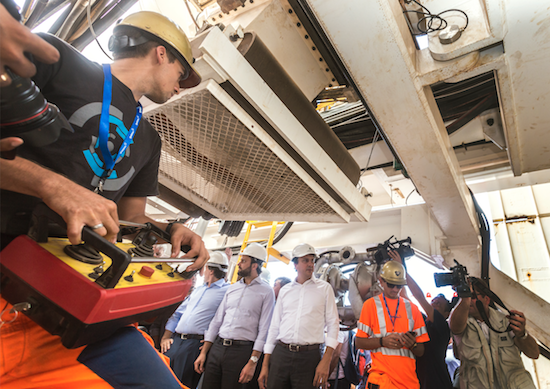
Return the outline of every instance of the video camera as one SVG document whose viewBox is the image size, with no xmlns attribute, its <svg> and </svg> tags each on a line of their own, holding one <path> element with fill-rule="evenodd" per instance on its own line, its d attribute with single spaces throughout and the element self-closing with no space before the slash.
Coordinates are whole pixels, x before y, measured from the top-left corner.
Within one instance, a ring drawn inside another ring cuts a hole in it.
<svg viewBox="0 0 550 389">
<path fill-rule="evenodd" d="M 413 256 L 415 254 L 414 249 L 410 246 L 411 242 L 411 237 L 401 240 L 396 239 L 392 244 L 391 240 L 395 236 L 391 236 L 390 238 L 383 243 L 378 244 L 376 251 L 374 255 L 374 259 L 379 265 L 392 259 L 387 252 L 394 250 L 398 252 L 402 260 L 409 257 Z"/>
<path fill-rule="evenodd" d="M 454 287 L 459 297 L 471 297 L 471 292 L 470 287 L 468 281 L 468 275 L 467 268 L 461 264 L 455 259 L 456 266 L 450 268 L 451 272 L 441 273 L 434 273 L 434 277 L 436 286 L 439 287 L 446 286 L 450 285 Z"/>
</svg>

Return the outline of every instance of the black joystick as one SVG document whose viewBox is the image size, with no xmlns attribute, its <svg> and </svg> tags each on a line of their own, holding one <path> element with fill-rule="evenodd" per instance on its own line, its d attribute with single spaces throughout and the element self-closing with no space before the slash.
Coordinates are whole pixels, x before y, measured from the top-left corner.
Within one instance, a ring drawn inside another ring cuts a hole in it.
<svg viewBox="0 0 550 389">
<path fill-rule="evenodd" d="M 103 262 L 103 258 L 98 250 L 86 243 L 84 243 L 77 245 L 68 245 L 64 247 L 64 252 L 72 258 L 85 263 L 94 264 L 100 264 Z"/>
</svg>

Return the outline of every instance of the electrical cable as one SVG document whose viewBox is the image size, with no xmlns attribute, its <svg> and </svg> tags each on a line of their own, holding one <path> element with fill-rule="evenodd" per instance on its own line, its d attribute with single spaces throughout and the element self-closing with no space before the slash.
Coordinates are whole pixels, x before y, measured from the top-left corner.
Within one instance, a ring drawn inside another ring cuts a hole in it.
<svg viewBox="0 0 550 389">
<path fill-rule="evenodd" d="M 99 44 L 98 38 L 95 32 L 93 27 L 93 23 L 91 21 L 91 0 L 88 0 L 87 7 L 87 18 L 89 26 L 89 28 L 96 42 L 103 53 L 113 62 L 113 58 L 105 51 L 100 43 Z"/>
<path fill-rule="evenodd" d="M 368 160 L 365 169 L 364 167 L 364 171 L 361 175 L 361 176 L 364 175 L 365 172 L 368 171 L 368 167 L 370 163 L 371 158 L 378 139 L 379 131 L 380 130 L 376 129 L 375 135 L 373 139 L 372 145 Z"/>
<path fill-rule="evenodd" d="M 187 9 L 190 16 L 194 23 L 196 27 L 196 31 L 199 31 L 200 29 L 200 28 L 194 16 L 193 15 L 189 6 L 189 0 L 186 0 L 185 3 Z"/>
<path fill-rule="evenodd" d="M 432 32 L 444 30 L 448 25 L 448 21 L 441 16 L 442 15 L 449 12 L 459 12 L 463 14 L 466 19 L 466 25 L 459 30 L 463 31 L 466 29 L 469 23 L 469 19 L 467 14 L 463 11 L 458 9 L 449 9 L 436 14 L 431 13 L 426 7 L 421 4 L 416 0 L 410 0 L 405 3 L 409 4 L 413 2 L 422 8 L 425 12 L 420 11 L 408 10 L 402 11 L 405 13 L 414 13 L 419 14 L 424 16 L 419 19 L 416 28 L 424 34 L 428 34 Z M 421 24 L 426 20 L 426 30 L 422 29 Z M 439 25 L 435 28 L 433 25 L 435 21 L 439 21 Z"/>
<path fill-rule="evenodd" d="M 414 188 L 407 196 L 406 198 L 405 205 L 407 205 L 409 197 L 418 189 Z"/>
</svg>

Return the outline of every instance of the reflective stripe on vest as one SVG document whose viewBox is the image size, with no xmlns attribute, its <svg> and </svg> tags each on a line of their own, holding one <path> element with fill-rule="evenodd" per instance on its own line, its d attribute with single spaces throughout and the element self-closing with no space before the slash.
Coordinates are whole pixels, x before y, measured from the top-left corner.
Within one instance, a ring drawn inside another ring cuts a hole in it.
<svg viewBox="0 0 550 389">
<path fill-rule="evenodd" d="M 380 338 L 387 335 L 387 329 L 383 304 L 381 300 L 381 295 L 374 297 L 376 307 L 377 317 L 381 334 L 374 334 L 372 330 L 362 323 L 358 323 L 370 331 L 370 333 L 359 326 L 359 328 L 368 334 L 373 337 Z M 371 352 L 379 352 L 385 355 L 408 357 L 412 359 L 416 359 L 411 350 L 405 348 L 397 349 L 392 349 L 384 347 L 381 347 L 371 350 Z M 407 316 L 409 332 L 414 330 L 414 322 L 412 314 L 411 302 L 403 298 L 401 301 L 405 304 L 405 308 Z M 419 336 L 426 332 L 426 328 L 422 327 L 415 331 L 416 336 Z"/>
</svg>

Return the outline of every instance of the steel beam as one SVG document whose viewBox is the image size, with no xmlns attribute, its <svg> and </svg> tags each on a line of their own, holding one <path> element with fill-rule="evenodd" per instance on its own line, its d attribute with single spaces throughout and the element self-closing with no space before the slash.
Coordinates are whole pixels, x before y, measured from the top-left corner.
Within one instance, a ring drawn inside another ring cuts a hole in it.
<svg viewBox="0 0 550 389">
<path fill-rule="evenodd" d="M 425 200 L 447 239 L 447 246 L 477 246 L 479 242 L 476 217 L 471 199 L 433 96 L 429 87 L 424 86 L 416 69 L 416 50 L 398 2 L 389 2 L 385 0 L 349 0 L 343 8 L 340 3 L 321 0 L 308 0 L 313 12 L 322 25 L 326 33 L 351 75 L 360 92 L 397 153 L 422 196 Z"/>
</svg>

